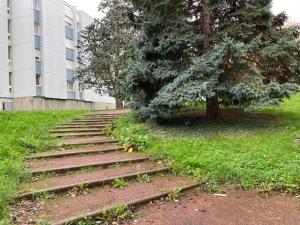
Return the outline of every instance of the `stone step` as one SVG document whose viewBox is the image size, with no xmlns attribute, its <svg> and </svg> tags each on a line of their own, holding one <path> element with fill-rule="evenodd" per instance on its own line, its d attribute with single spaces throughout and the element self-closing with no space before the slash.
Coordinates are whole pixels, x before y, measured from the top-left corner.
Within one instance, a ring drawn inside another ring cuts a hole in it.
<svg viewBox="0 0 300 225">
<path fill-rule="evenodd" d="M 50 178 L 44 181 L 39 182 L 23 187 L 23 190 L 15 197 L 18 199 L 32 199 L 44 193 L 49 193 L 47 194 L 56 193 L 64 193 L 78 187 L 90 188 L 99 187 L 109 184 L 113 183 L 117 179 L 133 179 L 143 175 L 151 175 L 159 173 L 164 173 L 169 171 L 168 167 L 156 167 L 152 165 L 152 168 L 148 168 L 144 167 L 136 168 L 131 165 L 130 164 L 131 168 L 125 172 L 123 167 L 117 168 L 110 168 L 105 170 L 113 170 L 105 173 L 103 173 L 104 168 L 100 171 L 87 173 L 82 172 L 71 176 L 55 177 Z"/>
<path fill-rule="evenodd" d="M 111 143 L 117 143 L 117 140 L 114 139 L 110 137 L 102 136 L 103 137 L 98 137 L 82 138 L 70 139 L 62 140 L 58 142 L 60 146 L 72 146 L 89 145 L 95 145 Z"/>
<path fill-rule="evenodd" d="M 68 124 L 64 125 L 60 125 L 55 127 L 54 129 L 75 129 L 77 128 L 82 129 L 97 128 L 99 129 L 104 128 L 108 126 L 108 124 L 104 124 L 100 125 L 96 124 L 83 124 L 79 125 L 73 124 Z"/>
<path fill-rule="evenodd" d="M 98 119 L 96 120 L 73 120 L 69 123 L 67 124 L 75 124 L 73 123 L 80 124 L 90 124 L 94 123 L 99 124 L 109 124 L 115 120 L 102 120 Z"/>
<path fill-rule="evenodd" d="M 149 157 L 145 157 L 139 154 L 133 153 L 129 154 L 124 152 L 111 152 L 111 153 L 95 155 L 73 156 L 68 157 L 47 159 L 41 160 L 39 159 L 35 159 L 28 161 L 27 167 L 29 171 L 34 175 L 42 173 L 47 173 L 51 172 L 58 173 L 63 173 L 69 171 L 79 170 L 83 168 L 96 167 L 104 167 L 115 164 L 122 164 L 127 163 L 142 162 L 150 159 Z"/>
<path fill-rule="evenodd" d="M 82 116 L 78 117 L 74 117 L 73 119 L 117 119 L 121 117 L 119 116 Z"/>
<path fill-rule="evenodd" d="M 85 194 L 77 194 L 59 195 L 52 199 L 47 199 L 42 201 L 40 209 L 37 215 L 32 215 L 32 219 L 39 219 L 37 220 L 48 222 L 53 225 L 62 225 L 80 221 L 81 219 L 88 218 L 94 218 L 102 214 L 106 210 L 111 209 L 121 204 L 129 206 L 140 206 L 152 201 L 166 197 L 175 190 L 178 191 L 185 191 L 199 186 L 190 178 L 177 177 L 170 174 L 166 174 L 162 176 L 151 176 L 151 183 L 145 183 L 132 180 L 127 182 L 128 186 L 121 188 L 115 188 L 108 186 L 87 190 Z M 28 202 L 24 204 L 23 209 L 21 203 L 18 210 L 21 212 L 28 206 Z"/>
<path fill-rule="evenodd" d="M 105 132 L 93 131 L 95 132 L 77 132 L 61 133 L 52 133 L 51 136 L 58 138 L 64 138 L 81 137 L 88 137 L 97 136 L 101 136 L 105 135 Z"/>
<path fill-rule="evenodd" d="M 104 121 L 87 122 L 78 121 L 72 121 L 67 123 L 63 123 L 60 125 L 68 125 L 73 124 L 71 125 L 78 124 L 89 124 L 102 125 L 106 125 L 110 124 L 110 122 Z"/>
<path fill-rule="evenodd" d="M 72 156 L 86 154 L 108 153 L 111 152 L 116 151 L 120 151 L 124 149 L 121 145 L 113 144 L 115 145 L 106 145 L 90 147 L 80 148 L 75 148 L 62 150 L 49 152 L 45 154 L 46 153 L 34 155 L 29 157 L 24 158 L 28 160 L 33 159 L 41 159 L 56 158 L 60 158 L 68 156 Z"/>
<path fill-rule="evenodd" d="M 55 129 L 50 131 L 50 133 L 66 133 L 77 132 L 77 133 L 81 132 L 85 133 L 86 132 L 100 132 L 104 130 L 100 128 L 76 128 L 74 129 L 59 129 L 55 130 Z"/>
</svg>

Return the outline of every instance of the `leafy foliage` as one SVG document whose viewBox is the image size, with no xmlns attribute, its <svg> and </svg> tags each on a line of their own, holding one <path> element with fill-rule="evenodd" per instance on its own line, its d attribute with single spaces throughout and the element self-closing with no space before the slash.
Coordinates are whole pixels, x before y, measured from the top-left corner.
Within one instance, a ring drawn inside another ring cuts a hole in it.
<svg viewBox="0 0 300 225">
<path fill-rule="evenodd" d="M 98 92 L 102 94 L 107 94 L 116 97 L 116 87 L 118 78 L 121 76 L 125 68 L 125 62 L 132 52 L 132 42 L 135 38 L 135 34 L 132 22 L 128 16 L 131 12 L 131 3 L 127 0 L 104 0 L 99 6 L 99 10 L 105 12 L 105 17 L 101 19 L 95 19 L 93 23 L 84 30 L 81 35 L 82 39 L 81 46 L 81 58 L 80 65 L 77 71 L 77 78 L 81 83 L 83 88 L 93 88 Z"/>
<path fill-rule="evenodd" d="M 278 104 L 283 99 L 299 91 L 298 87 L 300 76 L 300 43 L 295 40 L 299 37 L 299 28 L 295 27 L 287 28 L 283 26 L 287 18 L 285 14 L 274 15 L 270 12 L 272 0 L 240 0 L 236 1 L 222 0 L 206 0 L 201 2 L 194 0 L 132 0 L 133 7 L 142 23 L 141 34 L 137 42 L 134 57 L 130 62 L 122 90 L 123 95 L 127 97 L 131 107 L 139 118 L 146 119 L 155 119 L 172 115 L 188 103 L 204 103 L 210 99 L 215 99 L 215 106 L 220 103 L 224 106 L 236 106 L 243 109 L 255 104 Z"/>
<path fill-rule="evenodd" d="M 112 132 L 114 136 L 117 136 L 120 143 L 121 142 L 124 146 L 125 150 L 127 150 L 131 149 L 135 151 L 140 151 L 146 149 L 149 145 L 150 141 L 150 137 L 146 133 L 146 128 L 141 125 L 135 124 L 137 125 L 129 126 L 130 127 L 122 126 L 129 122 L 135 120 L 131 117 L 127 117 L 129 118 L 124 118 L 124 120 L 120 120 L 116 122 L 113 132 Z M 120 129 L 114 129 L 117 127 L 123 127 Z"/>
<path fill-rule="evenodd" d="M 112 184 L 113 187 L 116 188 L 123 188 L 129 185 L 128 184 L 124 179 L 115 179 Z"/>
</svg>

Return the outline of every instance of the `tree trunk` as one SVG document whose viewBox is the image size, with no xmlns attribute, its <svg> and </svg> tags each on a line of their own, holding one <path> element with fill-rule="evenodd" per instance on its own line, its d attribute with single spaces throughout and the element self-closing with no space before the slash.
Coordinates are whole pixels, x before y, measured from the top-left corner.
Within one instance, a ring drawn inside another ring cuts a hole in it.
<svg viewBox="0 0 300 225">
<path fill-rule="evenodd" d="M 219 104 L 217 95 L 215 95 L 215 96 L 211 98 L 207 98 L 206 103 L 206 114 L 208 119 L 215 120 L 222 119 L 222 113 Z"/>
<path fill-rule="evenodd" d="M 116 109 L 123 109 L 124 108 L 123 105 L 123 101 L 117 98 L 115 98 L 116 100 Z"/>
<path fill-rule="evenodd" d="M 202 19 L 203 17 L 202 25 L 203 23 L 202 31 L 204 36 L 203 45 L 205 51 L 206 51 L 210 48 L 213 35 L 212 19 L 212 15 L 211 11 L 209 7 L 210 3 L 210 0 L 203 0 L 203 14 Z M 222 114 L 220 108 L 218 100 L 217 92 L 218 91 L 214 90 L 216 96 L 209 98 L 206 99 L 206 108 L 207 117 L 210 119 L 214 119 L 214 120 L 222 118 Z"/>
</svg>

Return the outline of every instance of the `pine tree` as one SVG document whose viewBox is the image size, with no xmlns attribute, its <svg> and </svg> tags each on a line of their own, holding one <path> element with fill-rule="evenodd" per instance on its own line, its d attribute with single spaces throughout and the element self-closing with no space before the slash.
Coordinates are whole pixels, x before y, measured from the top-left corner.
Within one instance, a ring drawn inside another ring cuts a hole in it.
<svg viewBox="0 0 300 225">
<path fill-rule="evenodd" d="M 163 117 L 171 115 L 187 103 L 207 103 L 207 118 L 216 119 L 222 117 L 219 105 L 246 108 L 254 104 L 277 104 L 283 99 L 299 91 L 298 85 L 300 80 L 300 44 L 296 40 L 299 36 L 299 27 L 283 28 L 287 16 L 283 13 L 276 16 L 271 13 L 271 0 L 183 0 L 179 1 L 171 0 L 131 0 L 142 22 L 142 31 L 135 52 L 135 57 L 130 63 L 130 68 L 123 87 L 129 98 L 131 107 L 144 119 Z"/>
</svg>

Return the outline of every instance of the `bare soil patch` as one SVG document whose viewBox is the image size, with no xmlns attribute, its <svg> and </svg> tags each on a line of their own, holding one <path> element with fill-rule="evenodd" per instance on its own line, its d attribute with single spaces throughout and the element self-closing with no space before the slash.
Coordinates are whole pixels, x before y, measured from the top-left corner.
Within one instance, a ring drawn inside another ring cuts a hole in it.
<svg viewBox="0 0 300 225">
<path fill-rule="evenodd" d="M 139 212 L 140 216 L 138 220 L 129 224 L 146 225 L 230 225 L 300 225 L 300 198 L 290 197 L 282 195 L 273 194 L 267 197 L 263 197 L 254 191 L 231 190 L 226 192 L 226 197 L 220 197 L 197 190 L 185 194 L 178 202 L 158 202 L 143 208 Z"/>
</svg>

